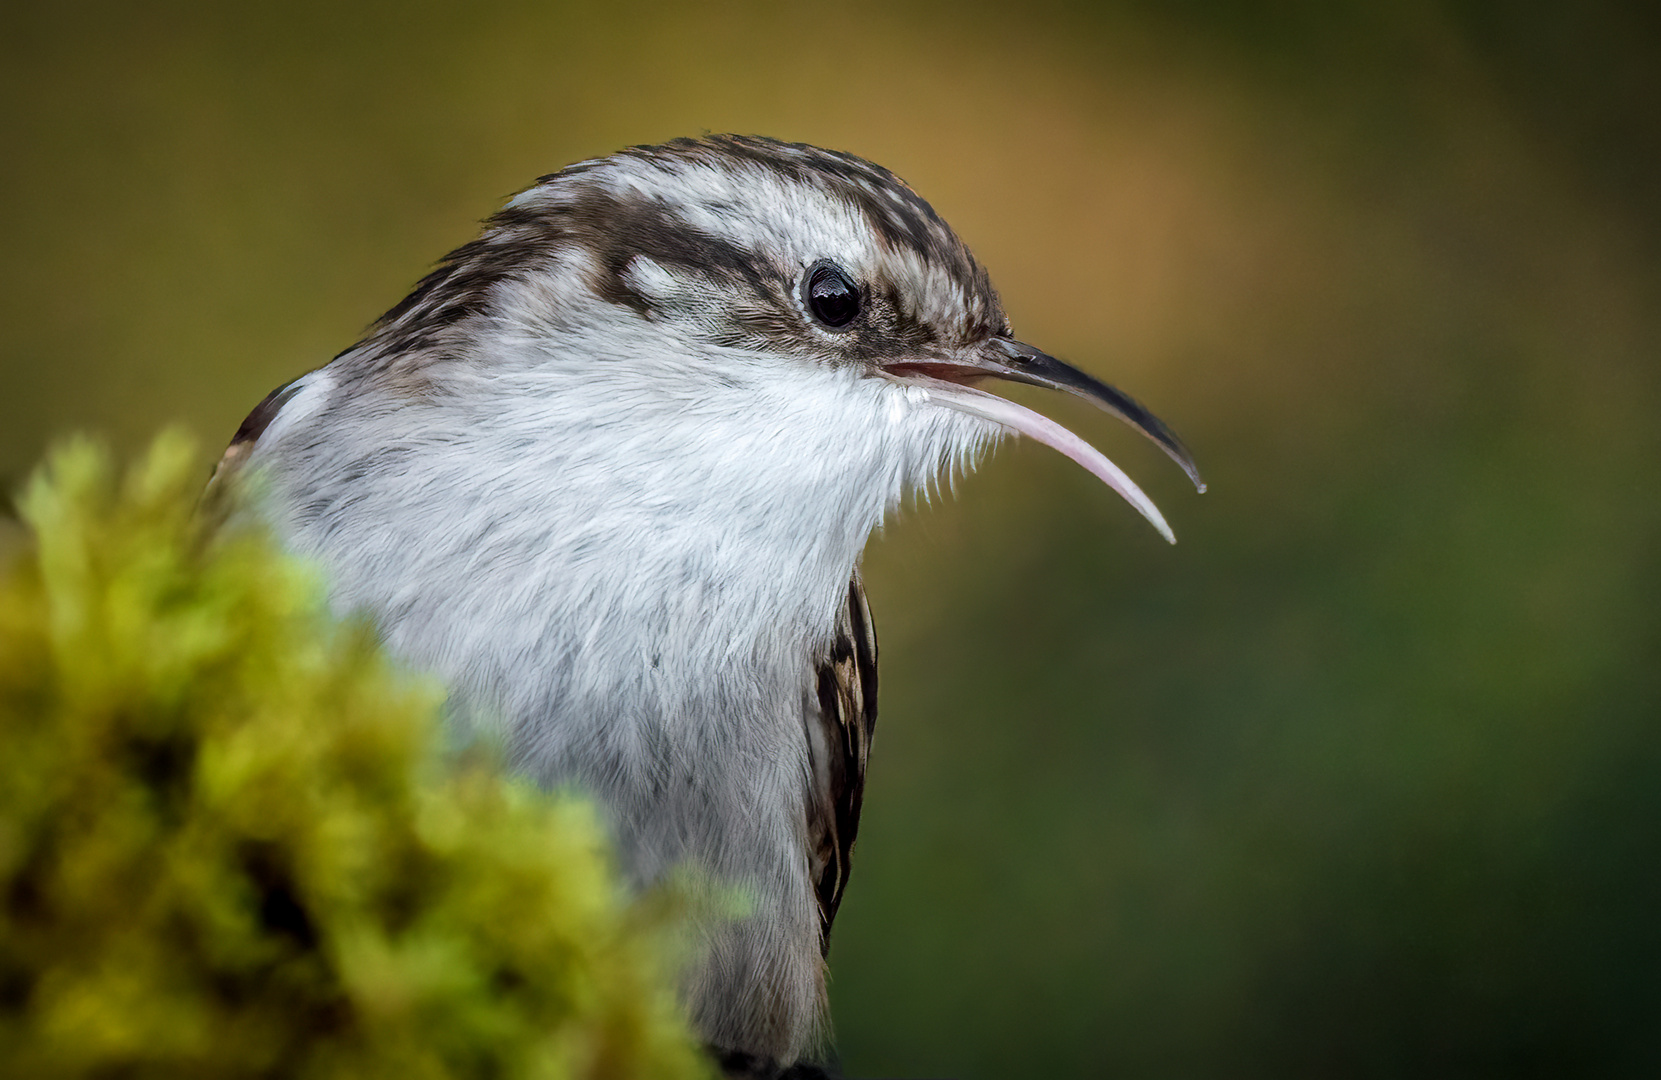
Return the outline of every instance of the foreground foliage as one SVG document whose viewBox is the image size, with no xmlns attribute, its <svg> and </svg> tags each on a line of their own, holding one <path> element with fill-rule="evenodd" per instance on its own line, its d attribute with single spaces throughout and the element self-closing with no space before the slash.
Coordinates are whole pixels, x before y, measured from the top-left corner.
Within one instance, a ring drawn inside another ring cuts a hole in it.
<svg viewBox="0 0 1661 1080">
<path fill-rule="evenodd" d="M 251 534 L 202 539 L 192 514 L 199 483 L 185 439 L 167 436 L 120 482 L 103 454 L 83 443 L 59 451 L 27 488 L 20 505 L 34 536 L 0 568 L 0 1073 L 7 1076 L 602 1077 L 693 1077 L 706 1071 L 667 988 L 668 910 L 625 901 L 589 807 L 500 781 L 488 767 L 441 761 L 437 689 L 392 667 L 364 628 L 331 622 L 315 575 Z"/>
</svg>

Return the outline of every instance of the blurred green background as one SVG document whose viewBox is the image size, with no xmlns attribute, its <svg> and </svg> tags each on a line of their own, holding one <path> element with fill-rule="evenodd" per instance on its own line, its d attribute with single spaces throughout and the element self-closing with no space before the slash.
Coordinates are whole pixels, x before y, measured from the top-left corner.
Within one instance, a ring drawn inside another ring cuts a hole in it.
<svg viewBox="0 0 1661 1080">
<path fill-rule="evenodd" d="M 1011 446 L 936 505 L 906 510 L 870 550 L 867 576 L 884 646 L 882 717 L 856 871 L 833 951 L 833 1002 L 843 1064 L 852 1076 L 1307 1077 L 1661 1075 L 1661 269 L 1661 10 L 1652 4 L 1447 2 L 819 3 L 128 4 L 12 1 L 0 21 L 0 477 L 13 487 L 57 433 L 90 428 L 131 449 L 173 419 L 219 444 L 268 389 L 331 357 L 514 190 L 571 160 L 702 130 L 764 133 L 853 151 L 894 168 L 937 206 L 990 267 L 1020 335 L 1112 380 L 1152 405 L 1195 449 L 1213 489 L 1200 499 L 1154 450 L 1081 404 L 1027 397 L 1114 455 L 1162 504 L 1183 542 L 1173 549 L 1083 472 L 1040 446 Z"/>
</svg>

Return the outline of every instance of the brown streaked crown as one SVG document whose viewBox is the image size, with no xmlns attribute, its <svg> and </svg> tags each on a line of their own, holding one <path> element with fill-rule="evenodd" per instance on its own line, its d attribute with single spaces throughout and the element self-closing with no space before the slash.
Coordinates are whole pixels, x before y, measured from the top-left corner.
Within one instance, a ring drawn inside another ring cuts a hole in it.
<svg viewBox="0 0 1661 1080">
<path fill-rule="evenodd" d="M 449 254 L 355 346 L 373 368 L 397 367 L 402 357 L 464 354 L 498 307 L 504 287 L 555 268 L 567 255 L 580 254 L 592 295 L 649 319 L 676 316 L 632 281 L 628 269 L 641 256 L 670 273 L 705 283 L 717 309 L 699 311 L 697 331 L 715 345 L 764 347 L 785 353 L 872 362 L 901 355 L 924 354 L 1010 333 L 1002 308 L 985 270 L 928 203 L 886 168 L 849 154 L 754 136 L 718 135 L 629 148 L 607 158 L 581 162 L 543 178 L 487 220 L 481 236 Z M 741 198 L 710 201 L 680 180 L 691 169 L 723 170 L 734 175 L 733 191 L 743 192 L 745 178 L 773 180 L 831 199 L 855 212 L 869 229 L 883 266 L 858 276 L 867 301 L 859 322 L 832 345 L 806 331 L 799 296 L 801 266 L 781 265 L 776 251 L 752 249 L 734 238 L 689 222 L 684 200 L 702 196 L 699 220 L 755 213 Z M 897 268 L 919 265 L 950 286 L 950 299 L 926 304 L 913 279 Z"/>
</svg>

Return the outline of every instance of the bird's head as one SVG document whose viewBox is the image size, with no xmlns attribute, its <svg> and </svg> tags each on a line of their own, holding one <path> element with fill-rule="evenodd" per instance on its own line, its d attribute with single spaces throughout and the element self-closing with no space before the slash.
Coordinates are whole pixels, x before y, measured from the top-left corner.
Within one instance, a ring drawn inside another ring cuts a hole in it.
<svg viewBox="0 0 1661 1080">
<path fill-rule="evenodd" d="M 482 339 L 530 350 L 555 340 L 595 361 L 593 379 L 647 365 L 695 412 L 698 389 L 830 377 L 863 390 L 839 398 L 852 428 L 899 421 L 899 413 L 936 417 L 934 425 L 911 428 L 940 443 L 935 461 L 962 451 L 965 413 L 980 436 L 1001 431 L 1027 435 L 1068 455 L 1121 494 L 1171 540 L 1171 532 L 1152 502 L 1110 461 L 1073 433 L 1029 409 L 975 387 L 986 380 L 1005 380 L 1061 390 L 1087 398 L 1152 438 L 1204 490 L 1189 453 L 1165 425 L 1128 395 L 1016 339 L 985 269 L 927 203 L 889 171 L 851 155 L 760 138 L 716 136 L 634 148 L 544 177 L 490 218 L 483 236 L 452 254 L 378 324 L 359 354 L 393 377 L 415 357 L 429 373 L 446 359 L 478 354 Z M 758 423 L 770 422 L 778 397 L 755 405 Z M 625 408 L 632 390 L 616 381 L 617 403 Z"/>
</svg>

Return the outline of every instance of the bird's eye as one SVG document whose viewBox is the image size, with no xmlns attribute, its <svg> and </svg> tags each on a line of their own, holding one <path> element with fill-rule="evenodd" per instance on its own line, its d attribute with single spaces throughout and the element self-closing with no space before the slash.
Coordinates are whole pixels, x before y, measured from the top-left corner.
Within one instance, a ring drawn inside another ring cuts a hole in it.
<svg viewBox="0 0 1661 1080">
<path fill-rule="evenodd" d="M 844 271 L 834 264 L 820 263 L 810 270 L 804 283 L 805 301 L 814 318 L 827 328 L 838 329 L 847 327 L 859 314 L 862 301 L 860 290 Z"/>
</svg>

